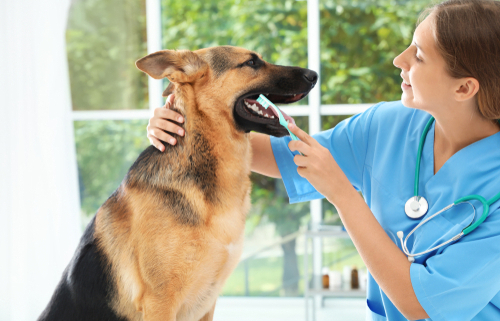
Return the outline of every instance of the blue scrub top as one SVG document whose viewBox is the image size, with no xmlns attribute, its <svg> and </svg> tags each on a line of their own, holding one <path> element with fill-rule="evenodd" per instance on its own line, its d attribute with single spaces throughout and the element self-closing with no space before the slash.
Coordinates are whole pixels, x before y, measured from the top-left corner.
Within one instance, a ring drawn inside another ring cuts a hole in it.
<svg viewBox="0 0 500 321">
<path fill-rule="evenodd" d="M 403 231 L 406 236 L 422 219 L 409 219 L 404 212 L 404 204 L 414 193 L 414 177 L 419 140 L 430 115 L 424 111 L 406 108 L 399 101 L 378 104 L 361 113 L 343 121 L 334 128 L 312 136 L 322 145 L 330 150 L 334 158 L 354 187 L 362 193 L 372 212 L 389 237 L 401 248 L 396 232 Z M 420 303 L 433 321 L 449 320 L 500 320 L 500 200 L 491 205 L 490 214 L 480 226 L 457 242 L 416 258 L 410 269 L 412 286 Z M 429 131 L 423 148 L 419 184 L 419 194 L 427 199 L 430 207 L 425 217 L 433 214 L 463 196 L 477 194 L 489 199 L 500 191 L 500 132 L 469 145 L 455 153 L 434 176 L 434 123 Z M 419 253 L 442 243 L 458 233 L 469 224 L 473 216 L 473 210 L 468 204 L 461 204 L 437 216 L 421 227 L 408 239 L 407 246 L 410 253 Z M 294 155 L 288 148 L 290 136 L 279 138 L 271 137 L 272 148 L 291 203 L 307 201 L 324 197 L 306 180 L 299 176 L 293 160 Z M 367 320 L 406 320 L 384 293 L 370 274 L 367 289 Z M 481 202 L 471 201 L 477 212 L 476 218 L 482 214 Z"/>
</svg>

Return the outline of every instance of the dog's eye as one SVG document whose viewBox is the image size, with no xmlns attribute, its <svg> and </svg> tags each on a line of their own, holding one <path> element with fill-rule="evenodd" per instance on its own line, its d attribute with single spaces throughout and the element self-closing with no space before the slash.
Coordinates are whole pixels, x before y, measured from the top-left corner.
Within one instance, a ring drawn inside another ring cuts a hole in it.
<svg viewBox="0 0 500 321">
<path fill-rule="evenodd" d="M 250 66 L 254 66 L 255 65 L 255 61 L 252 59 L 246 62 L 246 64 Z"/>
</svg>

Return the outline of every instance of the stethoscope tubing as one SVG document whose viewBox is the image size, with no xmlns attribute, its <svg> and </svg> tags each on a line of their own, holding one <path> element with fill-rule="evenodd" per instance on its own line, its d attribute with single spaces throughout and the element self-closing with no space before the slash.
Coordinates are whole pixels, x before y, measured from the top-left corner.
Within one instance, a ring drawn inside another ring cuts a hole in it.
<svg viewBox="0 0 500 321">
<path fill-rule="evenodd" d="M 397 234 L 399 239 L 400 239 L 403 252 L 407 255 L 409 260 L 413 262 L 415 256 L 419 256 L 432 251 L 447 244 L 458 240 L 463 236 L 468 234 L 478 227 L 486 218 L 489 213 L 489 207 L 495 202 L 500 199 L 500 192 L 488 200 L 479 195 L 469 195 L 461 198 L 419 223 L 406 237 L 403 242 L 404 233 L 400 230 Z M 447 241 L 439 245 L 420 253 L 412 254 L 408 251 L 406 244 L 409 237 L 420 227 L 431 219 L 454 206 L 461 203 L 467 203 L 473 207 L 474 211 L 474 215 L 471 222 L 458 234 Z M 431 126 L 435 119 L 431 115 L 431 117 L 424 128 L 419 143 L 415 172 L 414 191 L 414 198 L 418 199 L 422 198 L 425 202 L 425 198 L 418 196 L 419 188 L 419 179 L 421 158 L 424 144 L 427 134 Z M 476 200 L 481 202 L 483 207 L 483 212 L 480 218 L 475 223 L 474 221 L 476 214 L 476 209 L 468 200 Z M 407 212 L 407 215 L 412 218 L 418 218 L 426 213 L 428 207 L 425 207 L 425 211 L 413 217 Z"/>
<path fill-rule="evenodd" d="M 414 192 L 414 196 L 418 198 L 419 186 L 419 179 L 420 169 L 421 155 L 423 150 L 423 146 L 428 132 L 431 126 L 434 121 L 434 117 L 431 116 L 430 120 L 427 123 L 425 127 L 420 140 L 418 149 L 416 167 L 415 171 Z"/>
<path fill-rule="evenodd" d="M 468 226 L 470 226 L 474 221 L 476 214 L 476 210 L 473 204 L 467 201 L 462 201 L 464 202 L 454 203 L 450 204 L 436 213 L 422 221 L 407 235 L 403 242 L 403 238 L 402 231 L 400 234 L 398 231 L 398 237 L 400 240 L 402 249 L 404 253 L 408 256 L 409 260 L 413 262 L 415 256 L 419 256 L 433 251 L 449 243 L 456 241 L 465 235 L 463 231 L 451 238 L 447 241 L 440 244 L 432 248 L 422 252 L 413 254 L 409 251 L 406 244 L 409 237 L 420 227 L 431 219 L 456 205 L 463 203 L 467 203 L 474 209 L 474 214 L 472 219 Z"/>
</svg>

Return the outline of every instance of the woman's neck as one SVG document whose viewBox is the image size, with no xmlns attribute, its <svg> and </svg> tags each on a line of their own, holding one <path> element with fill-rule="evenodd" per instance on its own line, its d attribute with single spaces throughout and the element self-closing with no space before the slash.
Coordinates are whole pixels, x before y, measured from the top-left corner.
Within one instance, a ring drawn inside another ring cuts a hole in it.
<svg viewBox="0 0 500 321">
<path fill-rule="evenodd" d="M 492 135 L 500 131 L 500 126 L 496 122 L 487 119 L 482 116 L 474 109 L 469 109 L 469 112 L 463 112 L 463 108 L 458 108 L 453 112 L 449 112 L 435 115 L 436 120 L 435 124 L 434 147 L 434 169 L 435 174 L 447 160 L 457 152 L 467 146 Z"/>
</svg>

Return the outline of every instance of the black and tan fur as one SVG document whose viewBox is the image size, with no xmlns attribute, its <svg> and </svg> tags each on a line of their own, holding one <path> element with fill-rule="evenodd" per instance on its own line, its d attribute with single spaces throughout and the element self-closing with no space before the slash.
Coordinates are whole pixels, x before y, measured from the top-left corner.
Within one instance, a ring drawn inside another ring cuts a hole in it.
<svg viewBox="0 0 500 321">
<path fill-rule="evenodd" d="M 137 61 L 138 68 L 157 79 L 166 77 L 172 82 L 163 95 L 175 92 L 175 109 L 185 116 L 185 137 L 179 137 L 177 146 L 166 145 L 164 154 L 151 146 L 141 153 L 118 188 L 100 208 L 84 233 L 79 246 L 48 306 L 38 320 L 45 321 L 126 321 L 212 320 L 217 297 L 225 281 L 237 264 L 242 250 L 245 216 L 250 207 L 250 164 L 252 157 L 248 131 L 253 130 L 282 137 L 288 133 L 275 119 L 265 119 L 251 114 L 244 107 L 242 99 L 264 93 L 274 102 L 283 103 L 293 102 L 305 96 L 316 83 L 317 75 L 311 70 L 273 65 L 263 61 L 258 54 L 241 48 L 225 46 L 193 51 L 174 51 L 166 50 L 151 54 Z"/>
</svg>

